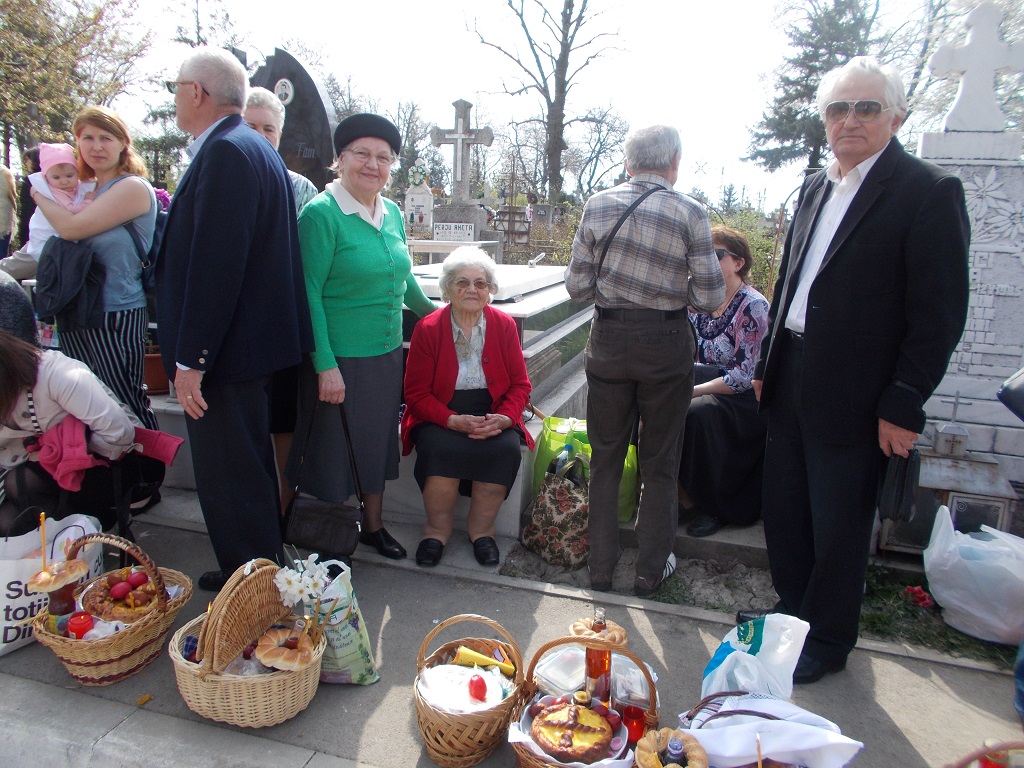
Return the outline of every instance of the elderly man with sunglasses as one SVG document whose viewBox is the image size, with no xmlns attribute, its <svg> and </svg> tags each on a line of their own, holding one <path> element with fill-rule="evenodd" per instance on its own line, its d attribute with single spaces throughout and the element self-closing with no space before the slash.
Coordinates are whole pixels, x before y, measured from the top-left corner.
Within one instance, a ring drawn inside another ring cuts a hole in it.
<svg viewBox="0 0 1024 768">
<path fill-rule="evenodd" d="M 836 161 L 804 182 L 786 245 L 753 384 L 770 421 L 764 473 L 764 524 L 773 581 L 781 600 L 775 610 L 805 619 L 811 627 L 793 677 L 795 683 L 809 683 L 845 668 L 847 656 L 856 644 L 880 471 L 889 455 L 907 456 L 925 425 L 924 405 L 943 376 L 966 321 L 969 285 L 968 272 L 969 223 L 960 179 L 905 152 L 895 135 L 907 112 L 905 90 L 897 72 L 869 57 L 858 57 L 822 78 L 817 101 Z"/>
</svg>

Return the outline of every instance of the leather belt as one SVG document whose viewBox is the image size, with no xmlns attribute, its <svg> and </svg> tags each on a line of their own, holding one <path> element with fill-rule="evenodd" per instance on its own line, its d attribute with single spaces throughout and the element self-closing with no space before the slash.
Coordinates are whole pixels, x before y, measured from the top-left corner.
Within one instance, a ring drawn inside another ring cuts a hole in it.
<svg viewBox="0 0 1024 768">
<path fill-rule="evenodd" d="M 685 317 L 687 313 L 685 308 L 677 310 L 633 309 L 626 309 L 595 307 L 597 317 L 604 320 L 610 320 L 630 322 L 654 322 L 674 319 Z"/>
<path fill-rule="evenodd" d="M 802 344 L 804 342 L 805 334 L 797 332 L 787 328 L 786 327 L 785 331 L 787 335 L 791 340 Z"/>
</svg>

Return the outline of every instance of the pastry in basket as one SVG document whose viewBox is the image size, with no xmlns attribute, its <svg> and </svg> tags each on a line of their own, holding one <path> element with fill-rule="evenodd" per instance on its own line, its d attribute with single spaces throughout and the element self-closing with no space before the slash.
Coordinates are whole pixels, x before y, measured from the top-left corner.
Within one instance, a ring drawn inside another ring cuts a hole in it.
<svg viewBox="0 0 1024 768">
<path fill-rule="evenodd" d="M 592 709 L 572 703 L 560 703 L 547 707 L 534 717 L 530 732 L 531 737 L 544 752 L 559 761 L 590 763 L 606 758 L 613 735 L 612 729 L 607 719 Z"/>
<path fill-rule="evenodd" d="M 27 583 L 28 589 L 35 592 L 53 592 L 71 583 L 76 582 L 88 574 L 89 567 L 85 561 L 78 559 L 48 563 L 46 568 L 34 574 Z"/>
<path fill-rule="evenodd" d="M 637 743 L 635 753 L 635 761 L 637 768 L 663 768 L 659 755 L 664 751 L 670 738 L 679 738 L 683 743 L 686 768 L 708 768 L 707 754 L 695 737 L 683 731 L 666 728 L 661 729 L 649 731 Z"/>
<path fill-rule="evenodd" d="M 569 634 L 578 637 L 591 638 L 600 637 L 622 647 L 626 647 L 628 642 L 626 632 L 623 627 L 610 620 L 607 620 L 607 627 L 603 632 L 599 633 L 592 630 L 592 618 L 583 618 L 572 623 L 569 628 Z"/>
<path fill-rule="evenodd" d="M 157 604 L 157 588 L 144 571 L 135 571 L 130 568 L 123 568 L 111 572 L 93 582 L 81 595 L 82 609 L 108 622 L 119 621 L 126 623 L 131 623 L 140 619 L 154 609 Z"/>
<path fill-rule="evenodd" d="M 289 639 L 295 636 L 294 630 L 287 628 L 275 628 L 269 630 L 259 638 L 255 652 L 256 658 L 265 666 L 284 671 L 299 671 L 310 665 L 313 660 L 313 646 L 312 641 L 308 634 L 302 633 L 298 635 L 296 647 L 290 647 Z"/>
</svg>

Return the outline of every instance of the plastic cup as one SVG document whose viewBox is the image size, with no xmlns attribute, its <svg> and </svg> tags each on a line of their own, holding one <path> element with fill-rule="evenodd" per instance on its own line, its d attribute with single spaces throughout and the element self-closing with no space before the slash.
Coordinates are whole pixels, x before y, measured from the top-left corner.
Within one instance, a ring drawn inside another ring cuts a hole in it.
<svg viewBox="0 0 1024 768">
<path fill-rule="evenodd" d="M 633 705 L 626 705 L 622 712 L 622 721 L 626 728 L 629 742 L 634 743 L 644 736 L 646 726 L 646 711 L 640 707 Z"/>
<path fill-rule="evenodd" d="M 93 628 L 94 622 L 93 617 L 90 613 L 80 611 L 72 614 L 68 620 L 67 629 L 69 637 L 77 639 L 82 639 L 87 632 Z"/>
</svg>

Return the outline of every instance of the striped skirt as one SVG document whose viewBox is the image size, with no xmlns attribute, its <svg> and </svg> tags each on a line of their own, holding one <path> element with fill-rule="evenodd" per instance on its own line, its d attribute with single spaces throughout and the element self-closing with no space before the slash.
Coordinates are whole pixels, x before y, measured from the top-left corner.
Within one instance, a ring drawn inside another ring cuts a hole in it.
<svg viewBox="0 0 1024 768">
<path fill-rule="evenodd" d="M 158 429 L 157 419 L 143 385 L 145 341 L 148 321 L 146 307 L 105 313 L 102 327 L 69 331 L 59 330 L 62 353 L 86 364 L 100 380 L 112 390 L 115 396 L 135 414 L 146 428 Z"/>
</svg>

